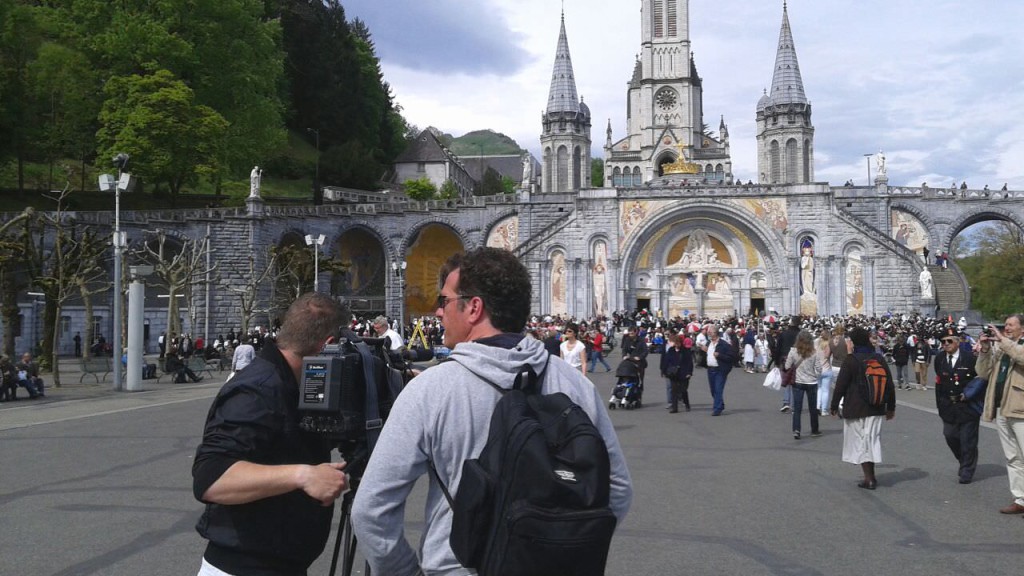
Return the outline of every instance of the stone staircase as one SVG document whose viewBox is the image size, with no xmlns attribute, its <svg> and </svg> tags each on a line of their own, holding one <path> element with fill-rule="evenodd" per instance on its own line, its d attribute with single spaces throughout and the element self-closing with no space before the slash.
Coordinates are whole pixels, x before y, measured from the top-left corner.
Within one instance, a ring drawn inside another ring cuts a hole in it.
<svg viewBox="0 0 1024 576">
<path fill-rule="evenodd" d="M 940 316 L 952 315 L 958 317 L 965 314 L 969 307 L 969 303 L 965 280 L 960 270 L 951 263 L 948 269 L 943 270 L 939 265 L 927 265 L 932 277 Z"/>
</svg>

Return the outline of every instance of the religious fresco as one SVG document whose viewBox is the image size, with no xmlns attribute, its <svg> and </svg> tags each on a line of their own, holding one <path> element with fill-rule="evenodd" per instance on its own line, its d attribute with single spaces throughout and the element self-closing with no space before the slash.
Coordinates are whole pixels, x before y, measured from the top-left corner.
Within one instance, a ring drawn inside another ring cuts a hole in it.
<svg viewBox="0 0 1024 576">
<path fill-rule="evenodd" d="M 385 293 L 385 255 L 383 247 L 377 237 L 364 229 L 358 228 L 345 232 L 336 242 L 336 251 L 338 258 L 349 266 L 345 272 L 335 273 L 332 278 L 332 293 L 350 298 L 354 296 L 371 296 L 383 298 Z"/>
<path fill-rule="evenodd" d="M 430 224 L 421 229 L 407 251 L 406 258 L 408 265 L 406 273 L 405 303 L 407 311 L 407 319 L 422 316 L 432 316 L 436 311 L 436 298 L 439 292 L 438 279 L 438 272 L 445 261 L 453 254 L 464 251 L 463 243 L 452 229 L 440 224 Z"/>
<path fill-rule="evenodd" d="M 845 295 L 846 293 L 847 314 L 852 315 L 857 315 L 864 314 L 864 286 L 862 258 L 862 252 L 858 249 L 854 249 L 847 254 L 845 274 L 846 278 Z"/>
<path fill-rule="evenodd" d="M 926 229 L 923 223 L 915 216 L 907 212 L 899 210 L 892 210 L 891 215 L 891 228 L 893 237 L 897 242 L 916 252 L 921 252 L 929 243 L 929 237 Z"/>
<path fill-rule="evenodd" d="M 659 214 L 662 208 L 670 204 L 670 201 L 629 200 L 621 202 L 619 208 L 620 220 L 619 233 L 620 251 L 626 240 L 637 230 L 638 230 L 642 223 L 652 215 Z"/>
<path fill-rule="evenodd" d="M 757 219 L 771 228 L 781 232 L 788 228 L 788 212 L 787 201 L 784 199 L 733 199 L 728 201 L 754 213 Z"/>
<path fill-rule="evenodd" d="M 512 252 L 518 245 L 519 215 L 513 215 L 502 220 L 492 229 L 487 238 L 486 246 L 490 247 L 501 248 Z"/>
<path fill-rule="evenodd" d="M 799 241 L 800 265 L 800 314 L 805 315 L 816 316 L 818 312 L 817 296 L 815 286 L 816 273 L 815 268 L 815 262 L 814 241 L 809 237 L 804 237 Z"/>
<path fill-rule="evenodd" d="M 607 244 L 603 241 L 594 242 L 592 258 L 593 266 L 591 271 L 593 300 L 592 313 L 595 316 L 608 315 L 609 311 L 607 281 Z"/>
<path fill-rule="evenodd" d="M 564 317 L 568 316 L 567 290 L 568 276 L 565 253 L 561 251 L 556 251 L 552 253 L 550 261 L 551 277 L 551 304 L 549 312 L 553 315 L 560 315 Z"/>
</svg>

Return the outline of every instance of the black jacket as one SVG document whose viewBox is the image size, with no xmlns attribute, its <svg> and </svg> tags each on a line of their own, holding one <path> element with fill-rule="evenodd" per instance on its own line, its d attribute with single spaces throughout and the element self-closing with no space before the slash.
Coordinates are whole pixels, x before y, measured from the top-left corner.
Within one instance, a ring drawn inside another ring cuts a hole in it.
<svg viewBox="0 0 1024 576">
<path fill-rule="evenodd" d="M 254 361 L 223 386 L 209 411 L 202 442 L 197 450 L 192 470 L 194 495 L 200 501 L 207 490 L 230 466 L 239 461 L 270 465 L 287 464 L 318 464 L 330 461 L 332 444 L 323 437 L 300 430 L 298 408 L 299 388 L 292 371 L 275 345 L 267 343 Z M 308 567 L 322 552 L 330 532 L 333 506 L 323 506 L 300 490 L 241 505 L 208 504 L 195 529 L 209 542 L 204 556 L 209 563 L 235 576 L 304 575 Z"/>
<path fill-rule="evenodd" d="M 673 367 L 677 366 L 681 367 L 678 372 L 671 380 L 683 380 L 692 376 L 694 367 L 692 353 L 690 349 L 682 348 L 677 349 L 673 346 L 669 346 L 661 357 L 660 364 L 660 371 L 662 375 L 666 375 Z"/>
<path fill-rule="evenodd" d="M 842 415 L 843 419 L 855 419 L 878 415 L 884 415 L 888 412 L 895 412 L 895 387 L 888 365 L 881 356 L 876 353 L 860 349 L 855 349 L 854 354 L 849 354 L 841 367 L 831 401 L 830 410 L 834 412 L 839 410 L 840 401 L 843 401 Z M 865 391 L 857 388 L 865 385 L 860 381 L 857 374 L 863 372 L 864 367 L 862 362 L 873 355 L 882 359 L 881 364 L 885 369 L 887 381 L 884 397 L 885 405 L 876 407 L 868 404 Z"/>
<path fill-rule="evenodd" d="M 980 413 L 973 410 L 963 396 L 968 383 L 977 376 L 976 367 L 976 359 L 972 353 L 961 350 L 955 366 L 949 366 L 948 356 L 945 352 L 941 352 L 935 356 L 934 365 L 936 376 L 936 384 L 935 388 L 937 409 L 943 421 L 951 423 L 980 419 Z"/>
</svg>

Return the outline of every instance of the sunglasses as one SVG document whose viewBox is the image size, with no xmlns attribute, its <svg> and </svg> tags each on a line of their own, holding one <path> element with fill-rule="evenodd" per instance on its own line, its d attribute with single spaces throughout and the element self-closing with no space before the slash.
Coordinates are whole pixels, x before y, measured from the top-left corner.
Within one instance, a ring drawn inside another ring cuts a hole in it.
<svg viewBox="0 0 1024 576">
<path fill-rule="evenodd" d="M 439 308 L 444 309 L 447 305 L 449 303 L 453 301 L 466 299 L 475 297 L 472 295 L 459 295 L 450 297 L 439 295 L 436 301 L 435 309 Z"/>
<path fill-rule="evenodd" d="M 947 344 L 953 343 L 957 343 L 958 341 L 954 339 L 944 339 L 943 338 L 942 343 Z"/>
</svg>

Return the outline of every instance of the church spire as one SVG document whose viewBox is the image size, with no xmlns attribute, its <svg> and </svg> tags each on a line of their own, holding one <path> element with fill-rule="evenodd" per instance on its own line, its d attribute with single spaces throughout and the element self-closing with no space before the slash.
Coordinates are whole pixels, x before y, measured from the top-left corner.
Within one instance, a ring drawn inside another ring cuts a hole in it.
<svg viewBox="0 0 1024 576">
<path fill-rule="evenodd" d="M 565 25 L 564 10 L 561 19 L 561 28 L 556 53 L 549 94 L 547 110 L 547 114 L 562 112 L 579 112 L 579 101 L 568 43 Z"/>
<path fill-rule="evenodd" d="M 806 104 L 807 102 L 798 62 L 788 15 L 787 4 L 784 0 L 782 25 L 780 33 L 771 93 L 770 93 L 772 101 L 775 105 L 793 103 Z"/>
</svg>

